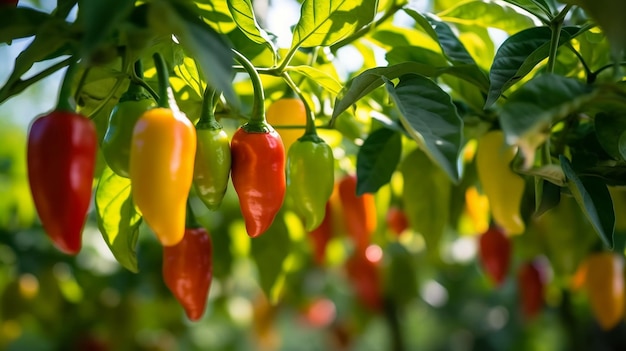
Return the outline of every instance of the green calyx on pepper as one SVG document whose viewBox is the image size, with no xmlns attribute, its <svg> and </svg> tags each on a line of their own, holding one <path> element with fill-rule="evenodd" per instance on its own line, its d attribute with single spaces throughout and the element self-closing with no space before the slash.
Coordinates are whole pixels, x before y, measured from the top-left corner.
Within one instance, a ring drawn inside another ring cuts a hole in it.
<svg viewBox="0 0 626 351">
<path fill-rule="evenodd" d="M 250 75 L 254 90 L 254 99 L 252 115 L 249 121 L 238 129 L 233 136 L 231 143 L 232 166 L 231 173 L 233 184 L 238 196 L 243 217 L 248 235 L 253 238 L 259 236 L 269 228 L 282 205 L 285 197 L 286 186 L 285 173 L 285 149 L 279 134 L 265 120 L 264 93 L 260 78 L 251 63 L 241 54 L 233 50 L 237 59 Z"/>
<path fill-rule="evenodd" d="M 214 102 L 215 90 L 207 86 L 204 95 L 203 105 L 200 119 L 196 125 L 197 141 L 193 180 L 197 195 L 204 204 L 211 210 L 216 210 L 220 205 L 226 191 L 230 174 L 232 160 L 231 156 L 230 141 L 222 126 L 215 118 L 213 110 Z"/>
<path fill-rule="evenodd" d="M 117 175 L 128 178 L 129 176 L 129 166 L 131 143 L 134 126 L 143 113 L 148 110 L 157 106 L 156 102 L 148 92 L 140 85 L 131 81 L 128 89 L 121 97 L 118 103 L 114 107 L 110 115 L 107 128 L 101 147 L 106 162 L 109 166 Z M 137 75 L 142 77 L 142 66 L 140 61 L 137 61 L 134 68 Z"/>
</svg>

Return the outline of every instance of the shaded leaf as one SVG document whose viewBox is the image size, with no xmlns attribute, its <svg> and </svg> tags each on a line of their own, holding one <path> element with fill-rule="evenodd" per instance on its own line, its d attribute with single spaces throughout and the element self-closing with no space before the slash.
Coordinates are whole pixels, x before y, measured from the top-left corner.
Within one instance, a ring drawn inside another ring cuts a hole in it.
<svg viewBox="0 0 626 351">
<path fill-rule="evenodd" d="M 106 167 L 102 174 L 95 193 L 95 199 L 97 222 L 104 239 L 114 256 L 121 265 L 132 272 L 138 273 L 136 248 L 139 232 L 139 228 L 142 218 L 136 209 L 131 198 L 131 183 L 129 179 L 121 177 L 114 173 L 110 168 Z"/>
<path fill-rule="evenodd" d="M 582 210 L 603 242 L 607 247 L 612 248 L 614 244 L 613 239 L 615 224 L 615 215 L 612 200 L 606 184 L 597 178 L 579 178 L 572 168 L 568 159 L 561 154 L 559 157 L 563 171 L 567 178 L 568 187 Z"/>
<path fill-rule="evenodd" d="M 626 131 L 626 109 L 612 109 L 597 114 L 594 119 L 594 128 L 598 141 L 604 150 L 612 157 L 617 160 L 622 159 L 622 160 L 626 159 L 626 155 L 623 153 L 626 141 L 623 136 Z"/>
<path fill-rule="evenodd" d="M 0 29 L 0 43 L 9 43 L 13 40 L 32 36 L 36 34 L 42 25 L 52 17 L 48 14 L 31 8 L 23 7 L 11 8 L 7 7 L 0 10 L 0 23 L 3 25 Z"/>
<path fill-rule="evenodd" d="M 411 136 L 445 172 L 453 182 L 457 182 L 460 176 L 459 154 L 462 146 L 462 137 L 463 123 L 449 95 L 445 92 L 434 82 L 426 77 L 413 74 L 401 76 L 399 83 L 395 86 L 387 79 L 385 84 L 388 92 L 401 114 L 400 120 Z"/>
<path fill-rule="evenodd" d="M 377 7 L 377 1 L 330 0 L 305 0 L 302 4 L 300 18 L 293 32 L 292 48 L 302 47 L 329 46 L 345 38 L 373 20 Z"/>
<path fill-rule="evenodd" d="M 357 195 L 361 195 L 365 193 L 375 193 L 381 187 L 389 182 L 393 174 L 400 159 L 402 148 L 402 143 L 401 134 L 386 128 L 380 128 L 370 134 L 359 149 L 357 156 Z"/>
<path fill-rule="evenodd" d="M 534 27 L 519 32 L 511 36 L 504 41 L 497 51 L 490 70 L 489 78 L 491 86 L 490 87 L 485 107 L 491 106 L 506 90 L 526 76 L 535 66 L 543 60 L 548 57 L 551 37 L 551 31 L 549 27 Z M 563 27 L 558 45 L 566 43 L 580 33 L 580 28 L 576 27 Z"/>
<path fill-rule="evenodd" d="M 88 57 L 93 51 L 99 47 L 101 43 L 108 39 L 112 32 L 119 27 L 121 22 L 130 14 L 134 7 L 136 1 L 130 0 L 92 0 L 88 1 L 81 1 L 79 15 L 77 20 L 82 26 L 84 30 L 84 34 L 82 38 L 81 48 L 83 57 Z"/>
</svg>

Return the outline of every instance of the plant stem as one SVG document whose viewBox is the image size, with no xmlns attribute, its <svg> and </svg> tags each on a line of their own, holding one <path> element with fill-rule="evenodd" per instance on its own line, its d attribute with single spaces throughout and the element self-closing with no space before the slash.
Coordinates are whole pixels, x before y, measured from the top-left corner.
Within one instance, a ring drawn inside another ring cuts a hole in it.
<svg viewBox="0 0 626 351">
<path fill-rule="evenodd" d="M 299 88 L 291 78 L 287 72 L 283 72 L 282 76 L 285 81 L 304 103 L 306 114 L 306 120 L 305 135 L 317 135 L 315 123 L 315 117 L 313 112 L 304 96 Z"/>
<path fill-rule="evenodd" d="M 237 51 L 233 49 L 233 52 L 237 61 L 239 62 L 249 75 L 253 86 L 254 96 L 252 112 L 250 120 L 251 123 L 257 123 L 264 124 L 266 123 L 265 112 L 265 97 L 261 79 L 255 68 L 247 58 Z"/>
<path fill-rule="evenodd" d="M 159 94 L 161 97 L 158 101 L 159 107 L 166 108 L 171 108 L 169 99 L 172 98 L 173 100 L 173 93 L 170 86 L 169 82 L 169 78 L 168 69 L 166 64 L 163 58 L 159 53 L 154 53 L 153 58 L 157 72 L 157 76 L 159 85 Z"/>
<path fill-rule="evenodd" d="M 547 69 L 548 73 L 554 73 L 557 53 L 559 45 L 561 31 L 563 24 L 565 16 L 572 6 L 573 5 L 566 5 L 558 15 L 550 22 L 550 26 L 552 33 L 550 45 L 550 49 L 548 59 Z"/>
<path fill-rule="evenodd" d="M 77 70 L 77 59 L 71 60 L 61 85 L 59 93 L 59 99 L 56 108 L 57 110 L 66 111 L 72 111 L 72 112 L 76 110 L 76 104 L 72 94 L 72 90 L 73 80 L 75 74 Z"/>
</svg>

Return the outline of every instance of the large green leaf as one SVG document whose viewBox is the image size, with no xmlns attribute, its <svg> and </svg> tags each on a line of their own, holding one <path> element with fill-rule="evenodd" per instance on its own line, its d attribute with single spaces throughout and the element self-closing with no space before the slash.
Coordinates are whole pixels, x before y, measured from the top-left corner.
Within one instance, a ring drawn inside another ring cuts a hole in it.
<svg viewBox="0 0 626 351">
<path fill-rule="evenodd" d="M 554 16 L 551 14 L 554 12 L 553 9 L 556 6 L 550 6 L 549 3 L 543 0 L 503 0 L 506 2 L 514 5 L 520 8 L 533 14 L 539 18 L 545 23 Z M 549 0 L 549 2 L 553 3 L 553 1 Z"/>
<path fill-rule="evenodd" d="M 439 43 L 443 54 L 454 64 L 474 64 L 476 63 L 462 43 L 447 24 L 437 19 L 431 15 L 422 15 L 417 11 L 409 7 L 404 9 L 406 13 L 412 17 L 426 32 L 432 38 Z"/>
<path fill-rule="evenodd" d="M 272 302 L 276 302 L 282 290 L 287 271 L 285 265 L 285 261 L 289 253 L 291 245 L 291 241 L 283 212 L 279 212 L 268 230 L 261 236 L 251 239 L 251 254 L 258 268 L 260 283 L 262 289 Z"/>
<path fill-rule="evenodd" d="M 393 174 L 400 159 L 402 148 L 402 141 L 401 134 L 390 129 L 384 128 L 380 128 L 371 133 L 359 149 L 357 156 L 357 175 L 358 179 L 357 186 L 357 194 L 361 195 L 365 193 L 375 193 L 381 187 L 389 182 Z"/>
<path fill-rule="evenodd" d="M 535 20 L 521 13 L 506 3 L 479 1 L 470 1 L 468 2 L 460 2 L 455 6 L 437 14 L 444 21 L 454 23 L 478 25 L 478 26 L 490 28 L 497 28 L 505 31 L 510 34 L 514 34 L 527 28 L 536 26 Z"/>
<path fill-rule="evenodd" d="M 116 259 L 122 266 L 131 271 L 137 273 L 138 271 L 136 248 L 139 232 L 139 228 L 142 218 L 136 209 L 131 197 L 131 183 L 129 179 L 121 177 L 115 174 L 110 168 L 106 167 L 102 174 L 97 188 L 95 194 L 95 201 L 98 226 L 102 234 L 105 241 Z"/>
<path fill-rule="evenodd" d="M 520 145 L 526 156 L 545 140 L 545 131 L 549 129 L 553 121 L 570 113 L 577 110 L 582 104 L 592 99 L 596 93 L 593 88 L 575 79 L 549 74 L 544 74 L 533 79 L 512 94 L 503 105 L 500 114 L 500 123 L 509 143 Z"/>
<path fill-rule="evenodd" d="M 83 57 L 87 57 L 106 40 L 109 39 L 114 30 L 120 27 L 121 22 L 130 14 L 136 1 L 130 0 L 90 0 L 81 2 L 78 21 L 82 26 L 84 30 L 81 45 L 81 49 Z"/>
<path fill-rule="evenodd" d="M 395 65 L 386 67 L 378 67 L 366 70 L 351 80 L 347 83 L 343 93 L 337 97 L 332 117 L 334 119 L 340 114 L 363 97 L 375 89 L 383 85 L 384 83 L 383 77 L 390 79 L 395 79 L 405 74 L 414 73 L 429 76 L 434 76 L 438 74 L 437 68 L 432 66 L 413 62 L 406 62 Z"/>
<path fill-rule="evenodd" d="M 252 5 L 250 0 L 227 0 L 228 6 L 233 19 L 240 29 L 248 38 L 257 43 L 262 44 L 269 48 L 273 55 L 273 59 L 276 60 L 276 50 L 268 33 L 260 27 L 255 17 Z"/>
<path fill-rule="evenodd" d="M 594 128 L 598 141 L 604 150 L 612 157 L 617 160 L 624 159 L 624 154 L 620 151 L 623 147 L 624 138 L 623 136 L 626 131 L 626 109 L 613 109 L 609 111 L 598 113 L 594 119 Z"/>
<path fill-rule="evenodd" d="M 150 25 L 156 32 L 166 35 L 174 34 L 178 39 L 187 53 L 196 60 L 200 67 L 205 80 L 212 86 L 221 91 L 230 103 L 237 105 L 239 101 L 234 91 L 232 82 L 233 72 L 232 66 L 233 62 L 233 53 L 223 38 L 213 28 L 196 16 L 195 12 L 190 8 L 178 3 L 156 2 L 150 7 L 149 20 Z"/>
<path fill-rule="evenodd" d="M 615 225 L 615 215 L 611 196 L 605 183 L 598 178 L 579 178 L 572 168 L 568 159 L 561 154 L 559 158 L 564 172 L 567 178 L 568 187 L 579 205 L 597 233 L 607 247 L 612 248 L 614 244 L 613 237 Z"/>
<path fill-rule="evenodd" d="M 442 169 L 432 162 L 425 152 L 417 148 L 409 154 L 402 160 L 400 168 L 403 178 L 403 203 L 411 228 L 424 237 L 429 255 L 435 257 L 439 256 L 439 241 L 447 225 L 450 205 L 450 197 L 452 184 Z"/>
<path fill-rule="evenodd" d="M 462 145 L 462 137 L 463 123 L 449 95 L 430 79 L 416 74 L 409 74 L 401 77 L 399 83 L 395 86 L 388 80 L 384 78 L 387 90 L 401 114 L 400 120 L 411 136 L 445 172 L 454 183 L 458 182 L 460 175 L 460 169 L 459 156 Z"/>
<path fill-rule="evenodd" d="M 11 8 L 7 7 L 0 10 L 0 43 L 10 43 L 12 40 L 31 36 L 35 35 L 41 26 L 52 17 L 49 14 L 25 7 Z"/>
<path fill-rule="evenodd" d="M 357 30 L 368 24 L 373 20 L 377 7 L 377 0 L 364 1 L 348 0 L 306 0 L 302 3 L 300 19 L 293 31 L 292 48 L 303 47 L 330 46 L 352 34 Z"/>
<path fill-rule="evenodd" d="M 342 86 L 338 79 L 334 77 L 330 74 L 320 69 L 310 66 L 302 65 L 288 67 L 286 70 L 295 72 L 304 76 L 311 80 L 315 84 L 319 85 L 335 96 L 339 94 L 342 88 Z"/>
<path fill-rule="evenodd" d="M 485 107 L 491 106 L 506 90 L 526 76 L 534 67 L 548 56 L 549 52 L 551 36 L 551 29 L 548 27 L 534 27 L 519 32 L 511 36 L 504 41 L 497 52 L 490 70 L 489 80 L 491 84 Z M 579 34 L 581 28 L 575 27 L 564 27 L 561 32 L 559 43 L 561 45 Z"/>
</svg>

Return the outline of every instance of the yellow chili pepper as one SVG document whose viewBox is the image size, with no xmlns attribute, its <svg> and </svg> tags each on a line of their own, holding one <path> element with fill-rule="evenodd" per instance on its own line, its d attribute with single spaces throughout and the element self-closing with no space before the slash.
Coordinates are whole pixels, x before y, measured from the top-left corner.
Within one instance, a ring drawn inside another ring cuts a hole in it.
<svg viewBox="0 0 626 351">
<path fill-rule="evenodd" d="M 625 297 L 623 270 L 623 258 L 611 252 L 602 252 L 590 255 L 586 261 L 586 266 L 585 284 L 592 311 L 601 328 L 605 330 L 609 330 L 615 327 L 624 317 Z"/>
<path fill-rule="evenodd" d="M 476 164 L 478 176 L 484 193 L 488 198 L 493 220 L 510 235 L 519 234 L 525 232 L 525 225 L 520 213 L 520 206 L 524 192 L 525 182 L 523 178 L 511 170 L 510 165 L 516 153 L 516 148 L 506 145 L 503 132 L 498 130 L 488 132 L 479 140 L 476 155 Z"/>
</svg>

